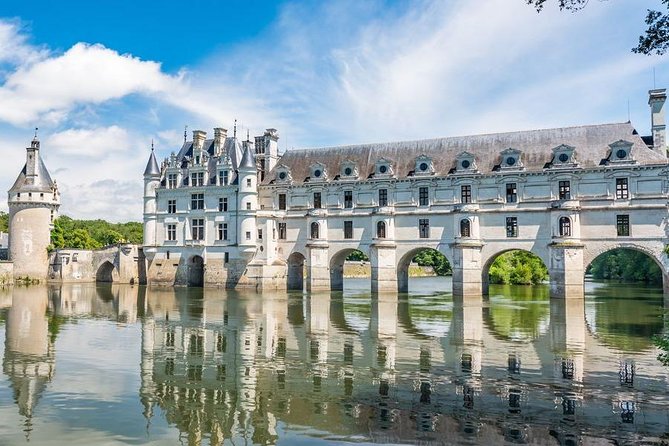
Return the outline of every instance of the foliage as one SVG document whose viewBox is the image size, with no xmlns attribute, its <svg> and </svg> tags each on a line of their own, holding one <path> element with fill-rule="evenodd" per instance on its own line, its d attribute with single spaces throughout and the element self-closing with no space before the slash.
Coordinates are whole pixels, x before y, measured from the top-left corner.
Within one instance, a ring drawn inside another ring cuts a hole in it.
<svg viewBox="0 0 669 446">
<path fill-rule="evenodd" d="M 514 250 L 502 254 L 496 258 L 489 270 L 489 280 L 491 283 L 502 284 L 525 285 L 538 284 L 548 279 L 548 270 L 539 257 L 527 251 Z"/>
<path fill-rule="evenodd" d="M 117 223 L 112 223 L 102 220 L 75 220 L 65 216 L 60 216 L 54 222 L 54 228 L 51 234 L 51 248 L 98 249 L 102 247 L 119 243 L 126 243 L 141 244 L 143 239 L 143 229 L 142 224 L 137 222 Z"/>
<path fill-rule="evenodd" d="M 435 273 L 440 276 L 448 275 L 452 273 L 452 269 L 450 264 L 446 257 L 438 251 L 430 248 L 419 253 L 413 258 L 413 262 L 417 263 L 420 266 L 432 267 Z"/>
<path fill-rule="evenodd" d="M 662 273 L 659 267 L 654 260 L 647 255 L 638 251 L 627 249 L 616 249 L 598 256 L 592 263 L 588 271 L 596 279 L 619 280 L 625 282 L 631 282 L 662 283 Z"/>
<path fill-rule="evenodd" d="M 652 338 L 654 343 L 662 352 L 658 354 L 657 359 L 664 365 L 669 366 L 669 336 L 656 336 Z"/>
<path fill-rule="evenodd" d="M 369 261 L 369 258 L 362 252 L 358 250 L 354 250 L 345 260 L 348 261 Z"/>
<path fill-rule="evenodd" d="M 9 222 L 9 216 L 8 212 L 0 211 L 0 232 L 4 232 L 6 233 L 8 232 Z"/>
<path fill-rule="evenodd" d="M 669 48 L 669 0 L 660 0 L 662 5 L 667 8 L 667 12 L 663 12 L 655 10 L 647 10 L 645 22 L 647 28 L 644 35 L 639 37 L 638 46 L 632 49 L 632 52 L 646 55 L 655 54 L 661 55 L 666 53 Z M 573 12 L 579 11 L 587 6 L 589 0 L 557 0 L 557 4 L 560 10 L 565 10 Z M 539 12 L 541 12 L 548 0 L 525 0 L 528 5 L 532 5 Z"/>
</svg>

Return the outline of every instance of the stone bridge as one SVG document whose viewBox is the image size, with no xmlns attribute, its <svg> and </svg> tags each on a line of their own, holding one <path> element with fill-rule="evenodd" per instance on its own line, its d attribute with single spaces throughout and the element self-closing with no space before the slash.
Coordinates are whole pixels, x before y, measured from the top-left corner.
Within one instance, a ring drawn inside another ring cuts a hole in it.
<svg viewBox="0 0 669 446">
<path fill-rule="evenodd" d="M 107 246 L 98 250 L 62 249 L 57 250 L 50 255 L 48 282 L 67 283 L 79 282 L 127 283 L 132 284 L 146 283 L 145 262 L 142 249 L 138 245 L 121 244 Z"/>
</svg>

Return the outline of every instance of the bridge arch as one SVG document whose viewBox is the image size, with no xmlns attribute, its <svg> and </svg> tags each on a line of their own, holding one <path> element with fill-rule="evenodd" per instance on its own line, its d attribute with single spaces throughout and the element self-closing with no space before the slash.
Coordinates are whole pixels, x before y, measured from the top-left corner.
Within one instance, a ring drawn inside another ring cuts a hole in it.
<svg viewBox="0 0 669 446">
<path fill-rule="evenodd" d="M 101 263 L 98 267 L 96 271 L 96 282 L 107 283 L 117 282 L 119 279 L 119 275 L 117 270 L 113 263 L 107 260 Z"/>
<path fill-rule="evenodd" d="M 369 258 L 370 253 L 361 247 L 357 246 L 358 247 L 351 247 L 343 248 L 335 252 L 331 255 L 329 264 L 330 274 L 330 290 L 343 290 L 344 280 L 344 264 L 347 258 L 354 252 L 359 251 Z"/>
<path fill-rule="evenodd" d="M 204 284 L 204 260 L 202 256 L 196 255 L 192 255 L 188 260 L 188 287 L 202 287 Z"/>
<path fill-rule="evenodd" d="M 584 261 L 583 270 L 585 273 L 596 259 L 605 254 L 617 250 L 625 250 L 638 252 L 643 254 L 657 265 L 662 275 L 662 285 L 664 290 L 667 290 L 669 286 L 669 268 L 667 256 L 664 252 L 664 245 L 660 243 L 654 243 L 646 245 L 638 243 L 629 243 L 628 242 L 613 244 L 601 244 L 587 245 L 584 254 Z"/>
<path fill-rule="evenodd" d="M 482 290 L 484 295 L 487 295 L 489 291 L 490 278 L 489 277 L 491 267 L 497 258 L 506 253 L 514 251 L 519 251 L 528 253 L 539 258 L 550 275 L 550 265 L 548 249 L 544 250 L 540 250 L 526 249 L 522 247 L 510 247 L 494 251 L 481 260 L 483 266 L 481 272 Z M 549 281 L 553 279 L 549 277 Z"/>
<path fill-rule="evenodd" d="M 305 283 L 305 276 L 304 272 L 306 259 L 305 255 L 298 251 L 291 253 L 287 260 L 287 289 L 290 290 L 303 291 Z"/>
<path fill-rule="evenodd" d="M 422 246 L 410 248 L 402 254 L 398 255 L 397 268 L 397 274 L 398 292 L 404 293 L 408 293 L 409 277 L 409 268 L 412 261 L 419 253 L 426 251 L 436 251 L 445 257 L 450 266 L 453 265 L 452 260 L 447 253 L 443 252 L 443 250 L 439 249 L 441 245 L 436 244 L 432 246 Z"/>
</svg>

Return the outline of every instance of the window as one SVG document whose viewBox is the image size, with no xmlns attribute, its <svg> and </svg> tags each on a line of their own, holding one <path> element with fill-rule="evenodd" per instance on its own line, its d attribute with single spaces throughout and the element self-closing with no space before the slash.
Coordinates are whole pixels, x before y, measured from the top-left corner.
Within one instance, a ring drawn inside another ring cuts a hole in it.
<svg viewBox="0 0 669 446">
<path fill-rule="evenodd" d="M 176 213 L 176 200 L 168 200 L 167 212 L 171 214 Z"/>
<path fill-rule="evenodd" d="M 311 225 L 310 230 L 311 228 L 311 238 L 314 239 L 318 239 L 319 237 L 319 224 L 315 222 L 314 221 Z"/>
<path fill-rule="evenodd" d="M 469 219 L 462 219 L 460 222 L 460 236 L 463 237 L 471 237 L 471 223 Z"/>
<path fill-rule="evenodd" d="M 420 187 L 419 190 L 419 205 L 422 206 L 427 206 L 429 203 L 429 195 L 428 188 L 426 187 Z"/>
<path fill-rule="evenodd" d="M 173 173 L 172 174 L 168 174 L 168 187 L 169 189 L 173 189 L 177 187 L 177 174 Z"/>
<path fill-rule="evenodd" d="M 247 186 L 250 187 L 252 186 L 252 180 L 251 178 L 247 178 L 246 183 Z"/>
<path fill-rule="evenodd" d="M 563 237 L 566 237 L 571 236 L 571 220 L 567 217 L 561 217 L 559 220 L 559 235 Z"/>
<path fill-rule="evenodd" d="M 321 204 L 321 192 L 314 192 L 313 197 L 313 205 L 314 209 L 319 209 L 322 207 Z"/>
<path fill-rule="evenodd" d="M 176 224 L 167 224 L 167 240 L 170 241 L 175 241 L 176 239 Z"/>
<path fill-rule="evenodd" d="M 192 239 L 199 241 L 204 240 L 204 219 L 196 218 L 197 219 L 192 219 L 191 224 Z"/>
<path fill-rule="evenodd" d="M 249 200 L 247 203 L 246 201 L 246 210 L 251 210 L 252 206 L 252 204 Z"/>
<path fill-rule="evenodd" d="M 380 220 L 377 224 L 377 228 L 376 232 L 377 238 L 386 238 L 386 226 L 385 222 L 381 221 Z"/>
<path fill-rule="evenodd" d="M 226 170 L 221 172 L 221 185 L 228 185 L 229 183 L 229 171 Z"/>
<path fill-rule="evenodd" d="M 518 237 L 518 232 L 517 217 L 506 217 L 506 236 L 509 237 L 514 237 L 512 238 Z"/>
<path fill-rule="evenodd" d="M 430 232 L 429 219 L 419 219 L 419 237 L 422 238 L 429 238 L 430 236 Z"/>
<path fill-rule="evenodd" d="M 629 199 L 628 180 L 627 178 L 617 178 L 616 181 L 616 199 Z"/>
<path fill-rule="evenodd" d="M 219 223 L 218 226 L 218 240 L 228 240 L 228 224 L 226 223 Z"/>
<path fill-rule="evenodd" d="M 191 210 L 203 210 L 204 208 L 204 196 L 203 192 L 198 194 L 191 194 Z"/>
<path fill-rule="evenodd" d="M 262 240 L 263 238 L 263 233 L 262 229 L 258 229 L 258 240 Z"/>
<path fill-rule="evenodd" d="M 353 237 L 353 221 L 344 221 L 344 238 L 347 239 L 352 239 Z"/>
<path fill-rule="evenodd" d="M 517 187 L 516 183 L 507 183 L 506 186 L 506 202 L 509 203 L 516 203 L 517 201 Z"/>
<path fill-rule="evenodd" d="M 248 230 L 245 234 L 245 239 L 248 240 L 246 241 L 251 240 L 251 232 L 249 231 Z"/>
<path fill-rule="evenodd" d="M 630 236 L 630 230 L 629 215 L 616 215 L 617 236 Z"/>
<path fill-rule="evenodd" d="M 224 263 L 228 263 L 229 261 L 229 254 L 228 252 L 224 252 Z"/>
<path fill-rule="evenodd" d="M 191 185 L 194 187 L 199 187 L 204 186 L 204 172 L 197 172 L 191 174 Z"/>
<path fill-rule="evenodd" d="M 218 203 L 218 211 L 221 212 L 227 212 L 228 210 L 228 199 L 224 197 L 220 197 Z"/>
<path fill-rule="evenodd" d="M 286 238 L 286 231 L 287 233 L 286 227 L 286 223 L 278 223 L 278 238 L 281 240 L 285 240 Z"/>
<path fill-rule="evenodd" d="M 344 191 L 344 207 L 347 208 L 353 208 L 353 195 L 352 191 Z"/>
<path fill-rule="evenodd" d="M 378 194 L 378 206 L 387 206 L 388 202 L 387 196 L 388 197 L 387 189 L 379 189 Z"/>
<path fill-rule="evenodd" d="M 286 210 L 286 194 L 279 194 L 278 197 L 278 202 L 279 210 Z"/>
<path fill-rule="evenodd" d="M 461 203 L 471 203 L 472 198 L 471 191 L 471 185 L 464 185 L 462 186 L 461 187 Z"/>
<path fill-rule="evenodd" d="M 559 199 L 562 200 L 567 200 L 571 199 L 570 188 L 570 181 L 559 181 Z"/>
</svg>

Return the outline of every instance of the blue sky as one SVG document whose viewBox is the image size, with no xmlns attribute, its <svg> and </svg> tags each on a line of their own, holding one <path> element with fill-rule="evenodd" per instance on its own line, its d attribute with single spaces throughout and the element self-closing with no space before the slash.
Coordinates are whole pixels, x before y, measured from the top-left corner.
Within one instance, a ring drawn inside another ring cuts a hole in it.
<svg viewBox="0 0 669 446">
<path fill-rule="evenodd" d="M 45 161 L 62 190 L 62 212 L 73 217 L 141 220 L 141 176 L 152 138 L 161 157 L 180 147 L 184 125 L 208 131 L 219 125 L 230 129 L 237 118 L 241 132 L 256 134 L 271 126 L 280 130 L 280 149 L 410 139 L 624 121 L 629 117 L 642 134 L 648 133 L 647 90 L 653 87 L 653 69 L 657 87 L 668 86 L 667 58 L 635 55 L 630 52 L 643 28 L 646 8 L 661 8 L 660 0 L 622 0 L 590 3 L 580 14 L 560 13 L 552 4 L 540 15 L 519 0 L 418 0 L 407 2 L 345 0 L 328 2 L 306 1 L 275 2 L 202 0 L 190 2 L 91 1 L 42 1 L 6 2 L 0 6 L 0 150 L 6 162 L 0 163 L 0 190 L 8 189 L 21 167 L 34 127 L 39 127 Z"/>
</svg>

